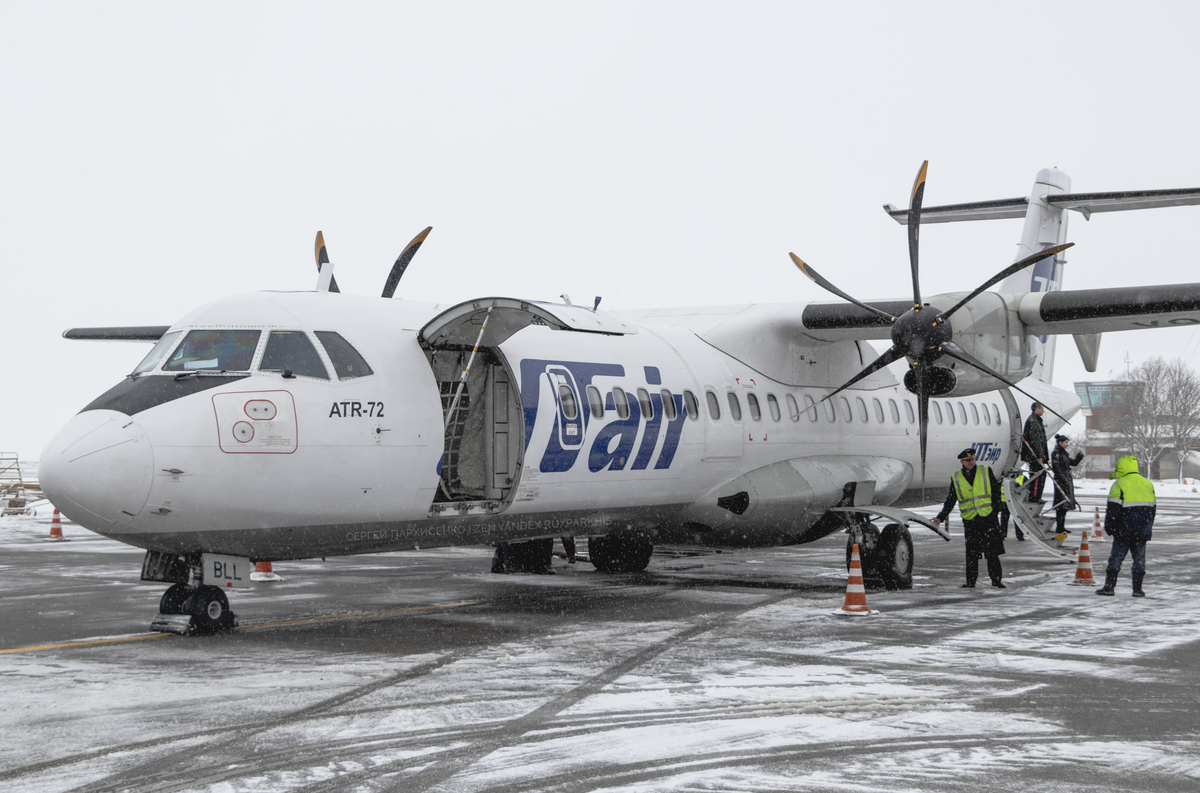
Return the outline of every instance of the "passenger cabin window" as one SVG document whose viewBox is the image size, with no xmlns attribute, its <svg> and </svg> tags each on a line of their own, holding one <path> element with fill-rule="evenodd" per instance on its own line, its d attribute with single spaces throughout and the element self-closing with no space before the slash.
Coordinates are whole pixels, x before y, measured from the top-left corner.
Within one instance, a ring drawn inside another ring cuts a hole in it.
<svg viewBox="0 0 1200 793">
<path fill-rule="evenodd" d="M 372 375 L 373 371 L 357 350 L 338 333 L 330 331 L 315 331 L 315 334 L 327 353 L 339 380 L 358 378 Z"/>
<path fill-rule="evenodd" d="M 911 401 L 905 398 L 904 403 L 908 423 L 912 424 L 916 422 L 914 411 Z"/>
<path fill-rule="evenodd" d="M 829 422 L 832 423 L 836 422 L 836 408 L 832 399 L 829 399 L 824 401 L 826 415 Z"/>
<path fill-rule="evenodd" d="M 698 419 L 699 415 L 699 408 L 698 401 L 693 393 L 689 389 L 683 392 L 685 408 L 689 419 L 694 420 Z"/>
<path fill-rule="evenodd" d="M 967 424 L 967 416 L 966 409 L 963 403 L 960 401 L 956 403 L 957 405 L 958 415 L 962 424 L 965 425 Z"/>
<path fill-rule="evenodd" d="M 646 389 L 638 389 L 637 395 L 643 418 L 648 421 L 654 419 L 654 412 L 652 403 L 650 399 L 650 395 Z"/>
<path fill-rule="evenodd" d="M 589 407 L 592 417 L 598 419 L 603 417 L 604 413 L 604 409 L 603 400 L 597 386 L 589 385 L 586 389 Z"/>
<path fill-rule="evenodd" d="M 804 399 L 805 405 L 805 409 L 809 418 L 810 422 L 816 422 L 818 419 L 818 412 L 815 408 L 815 402 L 811 396 L 805 395 Z"/>
<path fill-rule="evenodd" d="M 305 333 L 300 331 L 272 331 L 269 336 L 263 356 L 258 368 L 264 372 L 289 372 L 293 375 L 328 380 L 328 374 L 314 346 Z"/>
<path fill-rule="evenodd" d="M 945 411 L 949 424 L 954 425 L 956 424 L 956 418 L 953 403 L 947 402 Z"/>
<path fill-rule="evenodd" d="M 873 405 L 877 422 L 881 424 L 885 421 L 882 404 L 878 398 L 873 398 Z"/>
<path fill-rule="evenodd" d="M 991 414 L 987 405 L 982 405 L 982 413 L 984 422 L 987 426 L 991 424 Z"/>
<path fill-rule="evenodd" d="M 742 417 L 740 402 L 734 392 L 727 392 L 727 400 L 729 404 L 732 419 L 735 421 L 740 421 Z"/>
<path fill-rule="evenodd" d="M 860 397 L 856 397 L 856 403 L 858 411 L 859 420 L 863 423 L 867 423 L 869 419 L 867 408 L 864 400 Z"/>
<path fill-rule="evenodd" d="M 578 409 L 574 393 L 568 385 L 564 384 L 560 384 L 558 388 L 560 404 L 563 411 L 564 418 L 568 420 L 575 420 L 578 416 Z"/>
<path fill-rule="evenodd" d="M 747 396 L 748 405 L 751 417 L 755 421 L 761 421 L 761 408 L 758 400 L 755 394 L 749 393 Z"/>
<path fill-rule="evenodd" d="M 768 407 L 773 421 L 778 422 L 781 420 L 781 413 L 779 404 L 777 398 L 772 394 L 768 394 L 767 400 L 768 402 Z"/>
<path fill-rule="evenodd" d="M 993 404 L 992 408 L 995 424 L 999 426 L 1001 423 L 1001 418 L 999 410 L 997 406 Z"/>
<path fill-rule="evenodd" d="M 940 406 L 937 402 L 930 401 L 930 406 L 935 420 L 938 425 L 943 424 L 943 418 Z M 953 419 L 951 419 L 951 423 L 953 423 Z"/>
<path fill-rule="evenodd" d="M 973 424 L 978 425 L 980 421 L 979 413 L 975 403 L 971 402 L 970 405 L 971 415 L 973 420 Z"/>
<path fill-rule="evenodd" d="M 720 420 L 720 411 L 719 400 L 713 391 L 706 391 L 706 400 L 711 418 L 715 421 Z"/>
<path fill-rule="evenodd" d="M 155 369 L 171 348 L 182 333 L 182 331 L 176 331 L 166 334 L 159 339 L 149 353 L 135 369 L 132 374 L 140 374 Z"/>
<path fill-rule="evenodd" d="M 841 404 L 843 420 L 847 423 L 852 422 L 852 414 L 849 402 L 845 397 L 839 397 L 840 404 Z"/>
<path fill-rule="evenodd" d="M 796 401 L 793 395 L 787 393 L 786 397 L 786 401 L 790 419 L 793 421 L 798 421 L 800 410 Z M 815 415 L 811 418 L 815 421 Z"/>
<path fill-rule="evenodd" d="M 261 330 L 193 330 L 188 332 L 183 341 L 163 367 L 164 371 L 188 372 L 193 371 L 249 371 L 261 334 Z"/>
<path fill-rule="evenodd" d="M 660 392 L 663 402 L 663 409 L 665 417 L 670 421 L 674 421 L 677 417 L 677 407 L 672 394 L 669 390 L 664 389 Z"/>
<path fill-rule="evenodd" d="M 612 392 L 613 396 L 614 405 L 619 418 L 623 419 L 627 419 L 630 413 L 628 399 L 626 393 L 619 387 L 614 387 Z"/>
<path fill-rule="evenodd" d="M 898 424 L 900 423 L 900 416 L 897 404 L 894 399 L 889 399 L 889 407 L 893 423 Z"/>
</svg>

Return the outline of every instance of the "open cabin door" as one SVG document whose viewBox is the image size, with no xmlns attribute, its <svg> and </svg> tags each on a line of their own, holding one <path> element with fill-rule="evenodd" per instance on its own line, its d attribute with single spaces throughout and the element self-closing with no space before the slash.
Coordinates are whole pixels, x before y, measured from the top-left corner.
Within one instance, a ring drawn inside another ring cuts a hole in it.
<svg viewBox="0 0 1200 793">
<path fill-rule="evenodd" d="M 439 487 L 431 511 L 479 514 L 502 511 L 510 502 L 517 487 L 523 462 L 524 418 L 517 378 L 498 347 L 515 333 L 533 324 L 560 330 L 613 334 L 636 333 L 636 329 L 617 319 L 579 307 L 539 303 L 508 298 L 483 298 L 452 307 L 426 324 L 418 335 L 440 389 L 443 420 L 447 421 Z M 464 371 L 468 371 L 457 406 L 452 408 Z"/>
</svg>

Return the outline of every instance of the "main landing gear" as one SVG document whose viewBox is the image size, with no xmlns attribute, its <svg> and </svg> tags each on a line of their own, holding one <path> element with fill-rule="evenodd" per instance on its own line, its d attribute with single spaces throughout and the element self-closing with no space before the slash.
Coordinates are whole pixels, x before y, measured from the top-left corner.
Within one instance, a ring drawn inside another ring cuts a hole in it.
<svg viewBox="0 0 1200 793">
<path fill-rule="evenodd" d="M 653 550 L 653 544 L 646 535 L 638 533 L 624 533 L 588 538 L 589 559 L 598 571 L 607 573 L 624 572 L 640 572 L 648 566 Z M 544 574 L 551 573 L 550 566 L 555 540 L 548 538 L 516 543 L 498 543 L 490 569 L 492 573 L 525 573 Z"/>
<path fill-rule="evenodd" d="M 846 551 L 846 563 L 849 568 L 853 545 L 858 542 L 864 583 L 873 583 L 877 586 L 881 584 L 889 590 L 912 589 L 913 549 L 911 535 L 907 527 L 898 523 L 888 524 L 881 533 L 870 521 L 856 521 L 849 532 Z"/>
</svg>

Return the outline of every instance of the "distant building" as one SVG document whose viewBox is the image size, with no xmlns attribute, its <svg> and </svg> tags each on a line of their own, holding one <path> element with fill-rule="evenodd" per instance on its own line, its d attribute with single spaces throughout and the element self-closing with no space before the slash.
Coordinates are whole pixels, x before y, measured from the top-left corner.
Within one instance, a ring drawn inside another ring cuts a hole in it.
<svg viewBox="0 0 1200 793">
<path fill-rule="evenodd" d="M 1120 404 L 1124 395 L 1136 389 L 1139 384 L 1121 381 L 1100 381 L 1095 382 L 1075 382 L 1074 388 L 1082 403 L 1082 413 L 1086 418 L 1086 436 L 1084 452 L 1092 461 L 1084 477 L 1092 479 L 1107 479 L 1119 457 L 1132 452 L 1122 447 L 1120 438 L 1113 431 L 1113 409 Z M 1151 467 L 1150 479 L 1176 479 L 1180 476 L 1178 456 L 1171 449 L 1157 459 Z M 1200 454 L 1194 452 L 1184 466 L 1183 476 L 1187 478 L 1200 478 Z"/>
</svg>

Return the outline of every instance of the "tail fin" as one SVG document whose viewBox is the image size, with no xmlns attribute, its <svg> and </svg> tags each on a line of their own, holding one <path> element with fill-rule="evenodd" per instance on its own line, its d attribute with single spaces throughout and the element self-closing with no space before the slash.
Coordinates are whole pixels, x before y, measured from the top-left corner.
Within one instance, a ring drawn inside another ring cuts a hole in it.
<svg viewBox="0 0 1200 793">
<path fill-rule="evenodd" d="M 1022 234 L 1014 261 L 1066 242 L 1068 219 L 1064 207 L 1047 201 L 1046 197 L 1070 192 L 1071 180 L 1067 174 L 1057 169 L 1043 169 L 1038 173 L 1028 201 Z M 1066 261 L 1064 252 L 1038 262 L 1030 269 L 1016 273 L 1000 285 L 998 291 L 1013 294 L 1032 292 L 1057 291 L 1061 289 Z M 1040 346 L 1032 372 L 1033 376 L 1046 383 L 1051 383 L 1055 356 L 1056 336 L 1042 336 L 1037 338 Z"/>
</svg>

